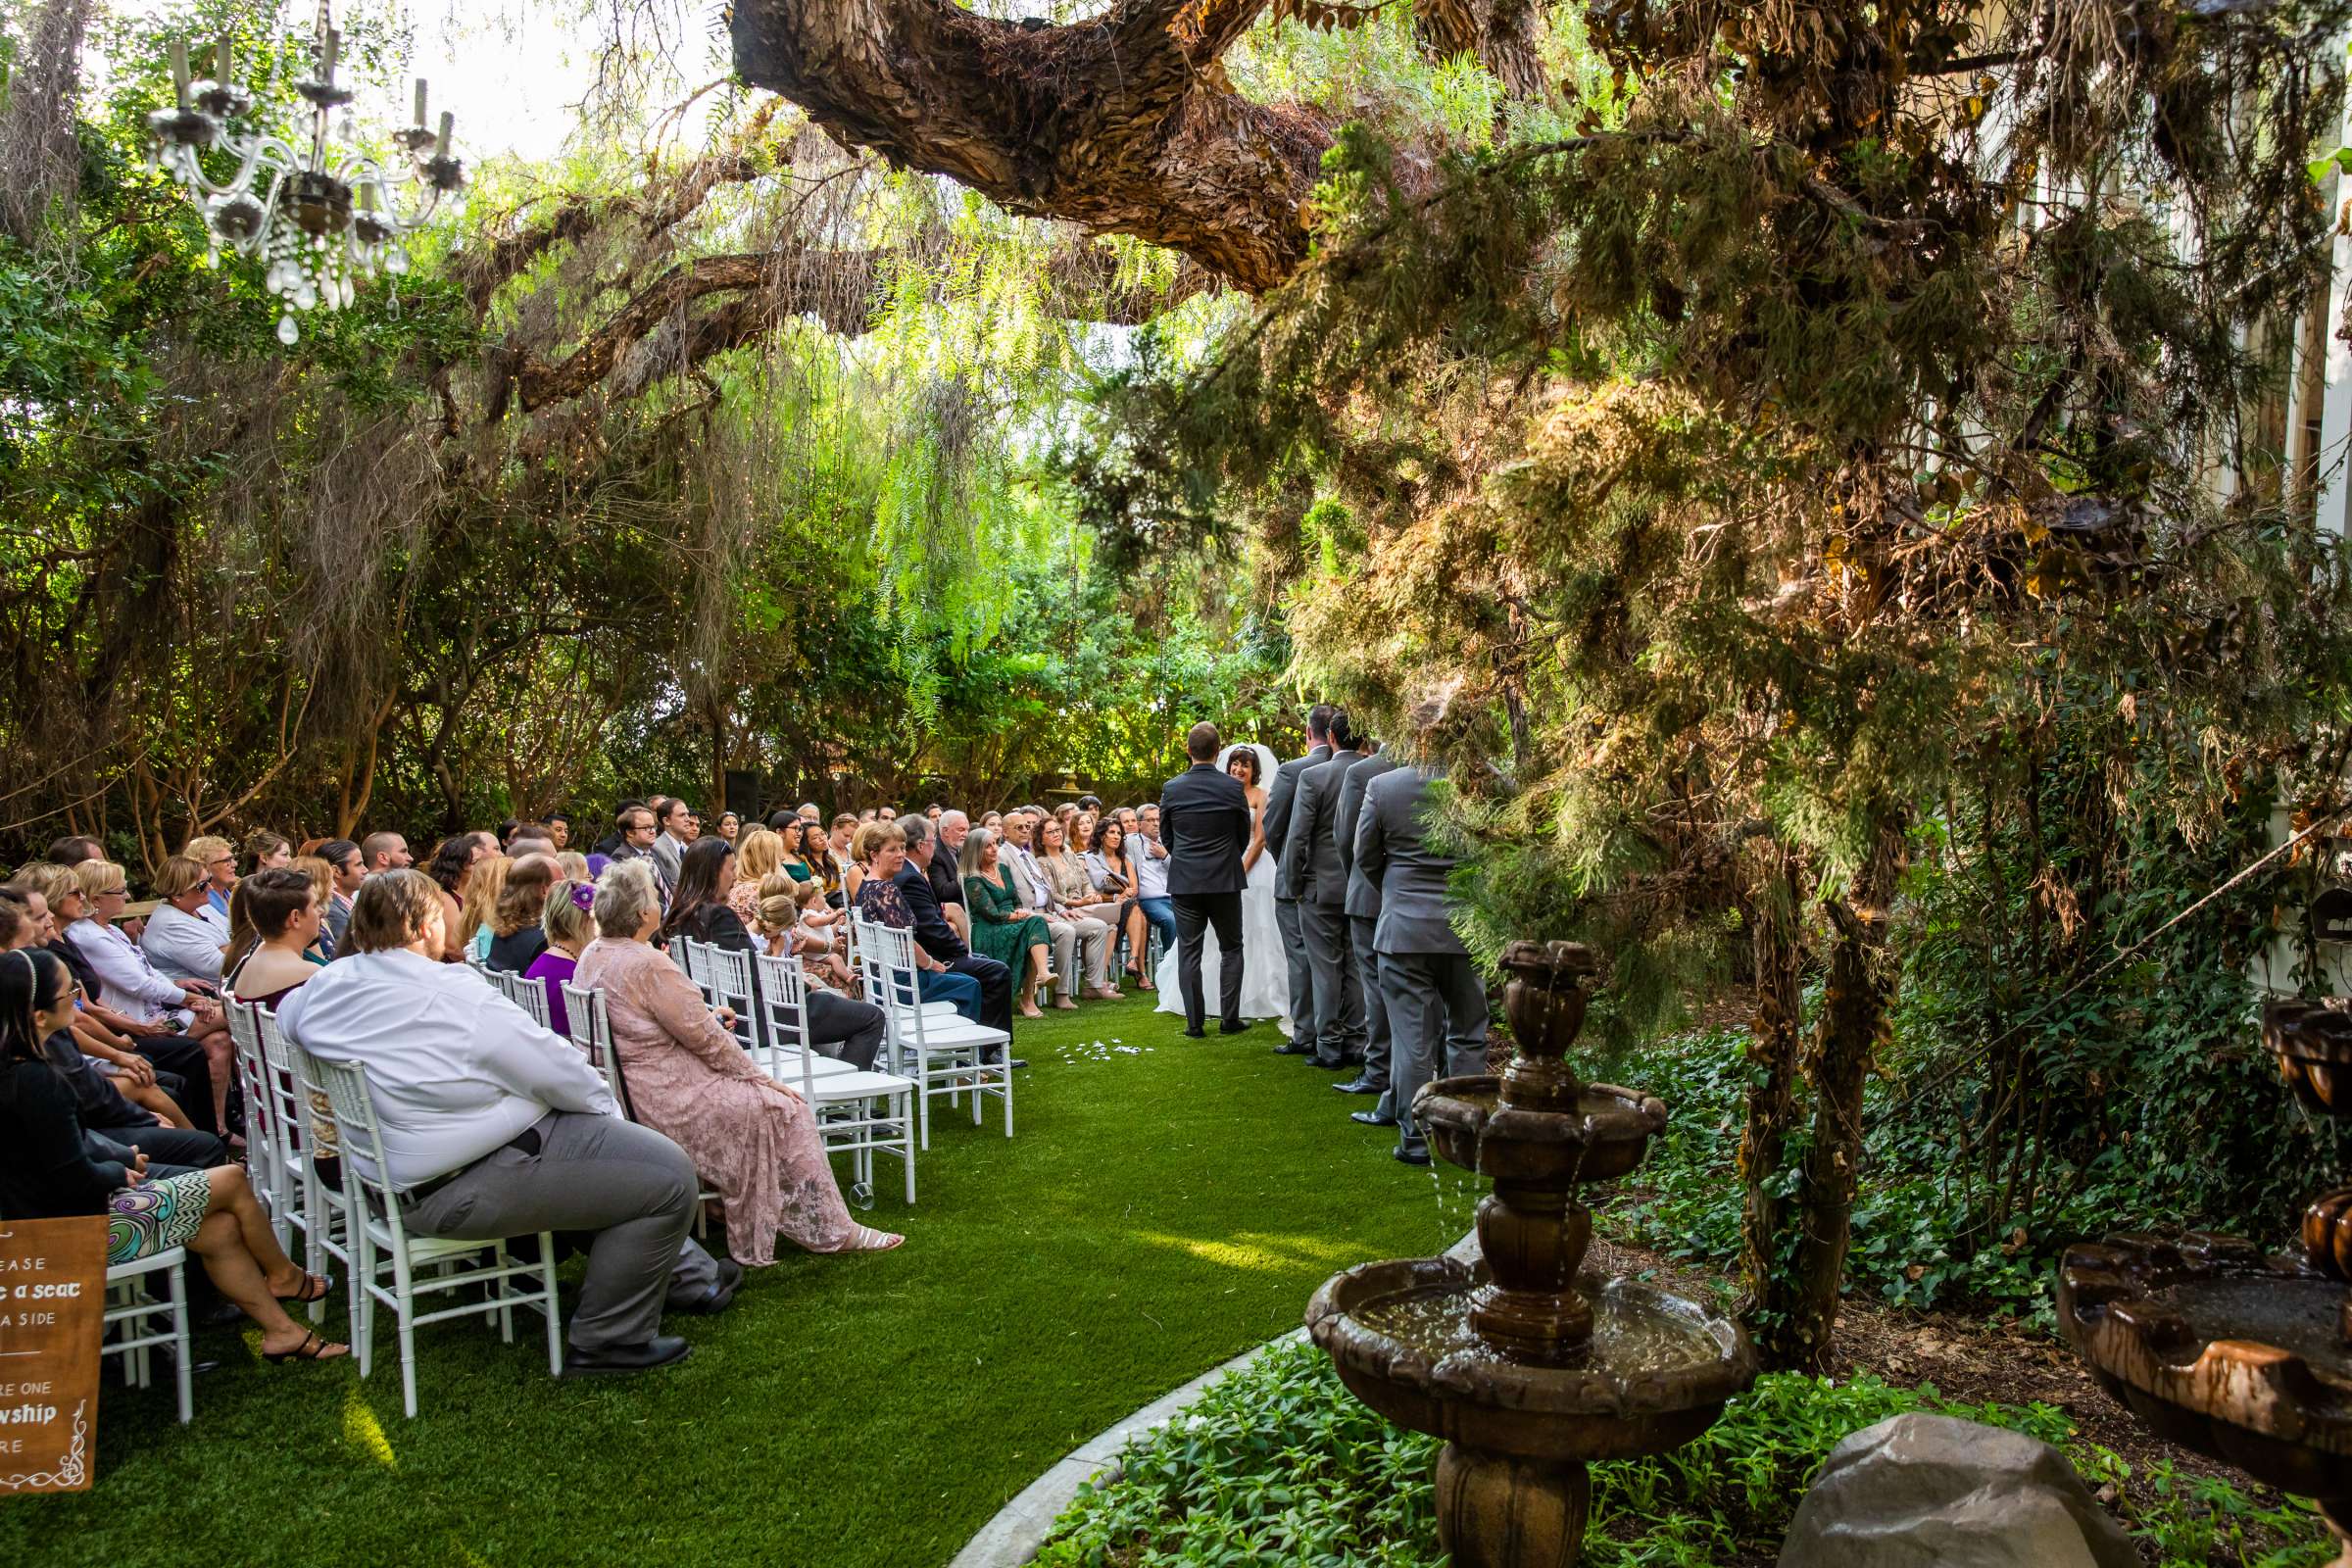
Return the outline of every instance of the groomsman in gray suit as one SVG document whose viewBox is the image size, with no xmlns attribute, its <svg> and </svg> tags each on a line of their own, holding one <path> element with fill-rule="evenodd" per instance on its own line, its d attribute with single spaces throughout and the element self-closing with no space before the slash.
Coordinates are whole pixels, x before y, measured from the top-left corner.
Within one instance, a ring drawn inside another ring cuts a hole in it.
<svg viewBox="0 0 2352 1568">
<path fill-rule="evenodd" d="M 1262 819 L 1266 850 L 1276 858 L 1275 912 L 1286 955 L 1292 1028 L 1291 1041 L 1275 1048 L 1277 1054 L 1305 1055 L 1313 1053 L 1314 1027 L 1312 980 L 1295 894 L 1287 886 L 1282 868 L 1299 772 L 1330 760 L 1329 726 L 1335 708 L 1320 702 L 1308 710 L 1306 725 L 1311 748 L 1305 756 L 1280 763 L 1271 784 Z"/>
<path fill-rule="evenodd" d="M 1455 860 L 1428 845 L 1424 818 L 1430 784 L 1443 774 L 1429 765 L 1402 765 L 1369 782 L 1357 826 L 1355 861 L 1382 889 L 1374 939 L 1392 1030 L 1392 1092 L 1400 1136 L 1395 1158 L 1423 1167 L 1431 1162 L 1426 1140 L 1412 1117 L 1412 1098 L 1436 1075 L 1449 1076 L 1485 1071 L 1488 1012 L 1483 984 L 1447 918 L 1447 880 Z"/>
<path fill-rule="evenodd" d="M 1333 840 L 1347 868 L 1345 910 L 1365 1011 L 1365 1052 L 1362 1069 L 1354 1080 L 1332 1085 L 1340 1093 L 1379 1095 L 1371 1110 L 1352 1112 L 1350 1118 L 1370 1126 L 1393 1126 L 1396 1120 L 1391 1087 L 1392 1034 L 1388 1008 L 1382 989 L 1375 934 L 1381 904 L 1379 884 L 1366 875 L 1353 851 L 1368 783 L 1397 766 L 1393 757 L 1365 740 L 1363 750 L 1371 753 L 1348 766 L 1335 809 Z"/>
<path fill-rule="evenodd" d="M 1329 760 L 1299 772 L 1282 861 L 1278 862 L 1278 883 L 1285 875 L 1294 891 L 1312 982 L 1315 1025 L 1313 1066 L 1337 1072 L 1362 1062 L 1365 1043 L 1364 1004 L 1352 956 L 1345 907 L 1346 864 L 1337 848 L 1335 833 L 1338 800 L 1347 770 L 1362 757 L 1349 715 L 1335 711 L 1329 729 L 1332 751 Z"/>
</svg>

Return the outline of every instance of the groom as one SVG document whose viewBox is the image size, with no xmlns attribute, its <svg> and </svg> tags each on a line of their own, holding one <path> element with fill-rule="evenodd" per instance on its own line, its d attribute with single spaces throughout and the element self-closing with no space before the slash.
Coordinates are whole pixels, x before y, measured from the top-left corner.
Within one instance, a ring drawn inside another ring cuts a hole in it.
<svg viewBox="0 0 2352 1568">
<path fill-rule="evenodd" d="M 1238 1034 L 1246 1027 L 1239 1013 L 1244 972 L 1242 893 L 1247 881 L 1241 858 L 1251 835 L 1249 800 L 1240 781 L 1214 765 L 1221 742 L 1217 727 L 1204 721 L 1192 727 L 1186 745 L 1192 767 L 1165 784 L 1161 802 L 1161 838 L 1167 849 L 1167 890 L 1173 904 L 1178 935 L 1178 977 L 1189 1038 L 1204 1038 L 1204 1005 L 1200 973 L 1203 927 L 1213 926 L 1220 946 L 1221 1033 Z"/>
</svg>

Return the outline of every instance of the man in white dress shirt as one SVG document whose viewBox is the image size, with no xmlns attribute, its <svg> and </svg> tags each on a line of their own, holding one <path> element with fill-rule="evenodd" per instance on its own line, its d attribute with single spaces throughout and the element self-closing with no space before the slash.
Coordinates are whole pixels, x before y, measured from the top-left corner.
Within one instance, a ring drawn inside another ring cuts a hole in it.
<svg viewBox="0 0 2352 1568">
<path fill-rule="evenodd" d="M 638 1372 L 685 1358 L 686 1341 L 658 1333 L 663 1302 L 712 1311 L 724 1306 L 736 1283 L 686 1243 L 699 1185 L 692 1159 L 659 1132 L 624 1120 L 603 1078 L 572 1044 L 550 1033 L 466 967 L 436 962 L 443 939 L 440 901 L 431 880 L 415 871 L 389 871 L 368 879 L 355 900 L 344 956 L 283 1001 L 278 1018 L 287 1035 L 322 1060 L 362 1064 L 382 1132 L 390 1184 L 402 1191 L 405 1223 L 422 1235 L 467 1241 L 528 1236 L 543 1230 L 589 1234 L 587 1270 L 567 1327 L 566 1374 Z"/>
</svg>

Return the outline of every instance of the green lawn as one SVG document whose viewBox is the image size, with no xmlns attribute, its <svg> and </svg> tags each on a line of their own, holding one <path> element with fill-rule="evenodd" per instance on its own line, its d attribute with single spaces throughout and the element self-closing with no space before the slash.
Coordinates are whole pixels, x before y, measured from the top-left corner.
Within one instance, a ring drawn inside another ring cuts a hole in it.
<svg viewBox="0 0 2352 1568">
<path fill-rule="evenodd" d="M 348 1368 L 269 1368 L 224 1328 L 200 1342 L 222 1368 L 197 1379 L 194 1425 L 173 1423 L 168 1382 L 145 1394 L 107 1385 L 93 1491 L 0 1507 L 0 1561 L 34 1566 L 206 1563 L 937 1565 L 1049 1463 L 1125 1413 L 1245 1348 L 1294 1327 L 1315 1284 L 1347 1263 L 1443 1249 L 1462 1226 L 1443 1223 L 1430 1176 L 1388 1157 L 1393 1136 L 1354 1127 L 1328 1075 L 1272 1053 L 1274 1027 L 1194 1043 L 1138 998 L 1020 1025 L 1015 1140 L 935 1111 L 933 1149 L 918 1161 L 918 1206 L 906 1210 L 885 1160 L 871 1221 L 909 1233 L 906 1248 L 886 1255 L 827 1260 L 797 1253 L 752 1279 L 728 1315 L 669 1320 L 696 1345 L 686 1365 L 633 1379 L 561 1383 L 548 1378 L 542 1342 L 507 1346 L 464 1322 L 423 1330 L 419 1418 L 404 1420 L 388 1326 L 367 1384 Z"/>
</svg>

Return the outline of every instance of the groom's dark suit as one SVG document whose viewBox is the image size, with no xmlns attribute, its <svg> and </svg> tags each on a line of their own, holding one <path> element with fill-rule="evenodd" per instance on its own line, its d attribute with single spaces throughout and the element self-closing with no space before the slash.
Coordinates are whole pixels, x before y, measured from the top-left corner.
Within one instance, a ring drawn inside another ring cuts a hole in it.
<svg viewBox="0 0 2352 1568">
<path fill-rule="evenodd" d="M 1228 1031 L 1241 1029 L 1240 1004 L 1244 968 L 1241 894 L 1247 882 L 1241 859 L 1251 836 L 1250 809 L 1241 782 L 1209 762 L 1199 762 L 1164 785 L 1161 801 L 1161 839 L 1168 849 L 1168 888 L 1178 930 L 1178 974 L 1188 1030 L 1200 1031 L 1205 1016 L 1200 972 L 1202 930 L 1213 925 L 1220 945 L 1221 1020 Z"/>
</svg>

